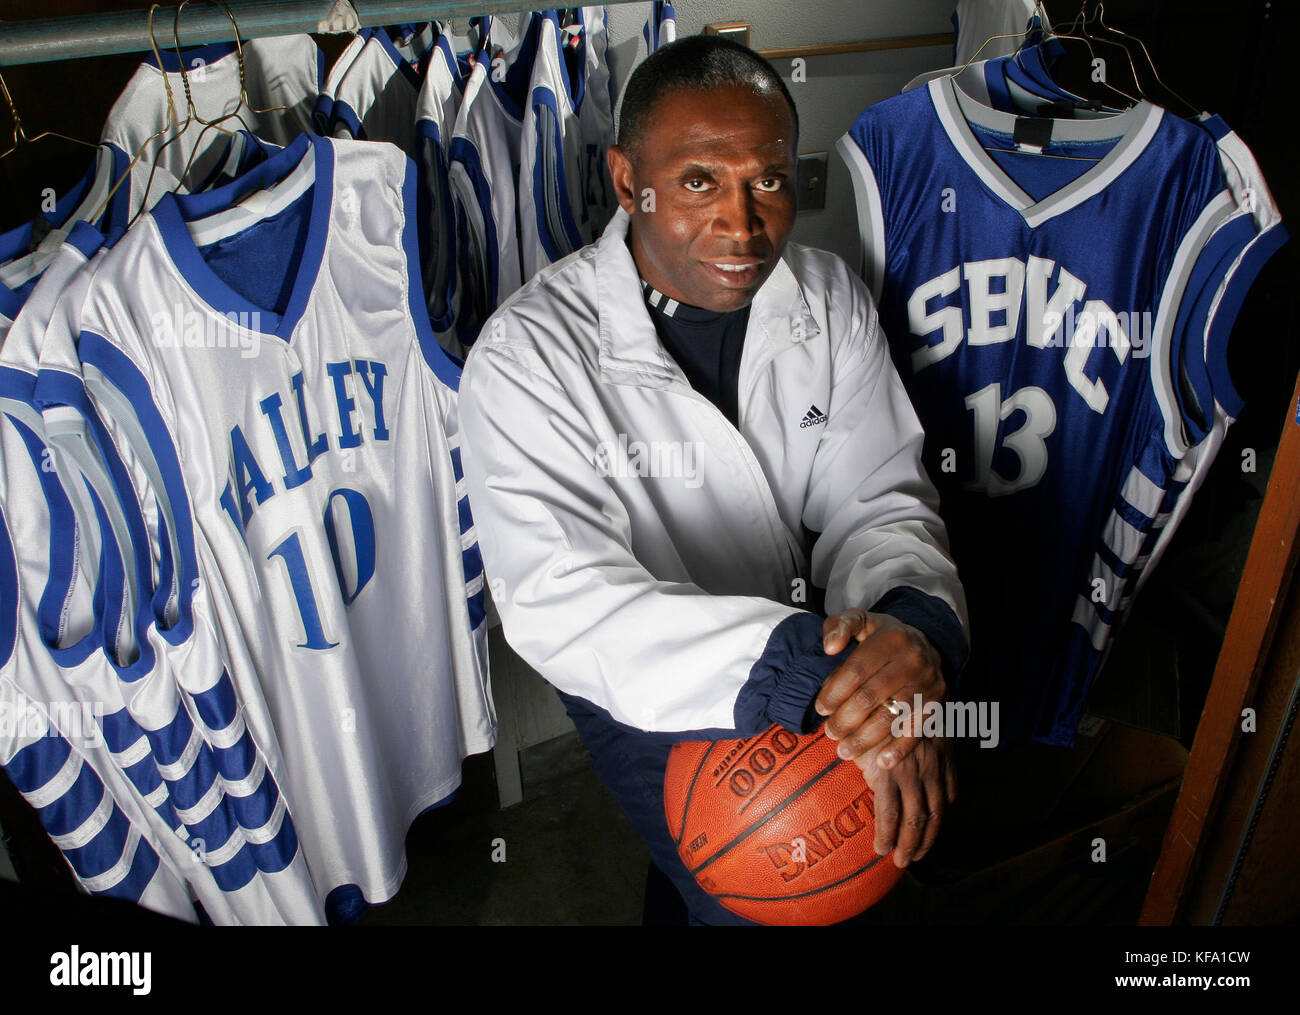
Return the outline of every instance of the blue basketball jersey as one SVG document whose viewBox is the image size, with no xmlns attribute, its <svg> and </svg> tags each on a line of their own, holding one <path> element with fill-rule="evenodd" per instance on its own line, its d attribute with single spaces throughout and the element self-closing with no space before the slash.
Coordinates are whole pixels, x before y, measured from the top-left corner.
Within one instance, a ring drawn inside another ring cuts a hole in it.
<svg viewBox="0 0 1300 1015">
<path fill-rule="evenodd" d="M 1218 306 L 1210 299 L 1258 229 L 1225 187 L 1215 143 L 1205 131 L 1145 102 L 1105 120 L 1025 120 L 975 103 L 946 77 L 866 109 L 839 145 L 854 177 L 864 251 L 864 276 L 876 295 L 893 354 L 927 435 L 924 458 L 936 485 L 971 609 L 971 659 L 957 689 L 966 698 L 999 700 L 1003 745 L 1029 737 L 1050 743 L 1071 744 L 1086 693 L 1112 635 L 1214 431 L 1217 403 L 1234 400 L 1221 350 L 1205 347 Z"/>
</svg>

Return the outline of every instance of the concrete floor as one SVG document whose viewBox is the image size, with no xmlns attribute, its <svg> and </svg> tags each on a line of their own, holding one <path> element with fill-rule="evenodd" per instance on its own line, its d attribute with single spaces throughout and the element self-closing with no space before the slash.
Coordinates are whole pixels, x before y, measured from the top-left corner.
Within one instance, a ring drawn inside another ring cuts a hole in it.
<svg viewBox="0 0 1300 1015">
<path fill-rule="evenodd" d="M 391 903 L 370 909 L 359 922 L 363 925 L 639 925 L 649 853 L 628 826 L 617 802 L 592 774 L 586 753 L 575 734 L 533 748 L 522 756 L 525 802 L 504 810 L 498 809 L 491 755 L 467 758 L 461 791 L 455 801 L 418 818 L 407 838 L 409 872 L 400 892 Z"/>
<path fill-rule="evenodd" d="M 371 926 L 455 925 L 640 925 L 648 852 L 628 827 L 616 800 L 595 778 L 577 734 L 568 734 L 522 753 L 525 802 L 503 810 L 498 808 L 491 756 L 467 758 L 464 783 L 456 801 L 418 818 L 407 839 L 409 873 L 395 900 L 367 911 L 359 923 Z M 1126 787 L 1123 806 L 1116 801 L 1115 760 L 1151 755 L 1150 740 L 1111 726 L 1109 761 L 1098 769 L 1104 750 L 1083 762 L 1061 754 L 1060 765 L 1084 771 L 1070 780 L 1078 788 L 1069 800 L 1052 806 L 1044 794 L 1027 810 L 1028 824 L 1016 834 L 999 836 L 989 830 L 997 823 L 990 801 L 1007 797 L 1005 772 L 996 769 L 983 785 L 969 779 L 960 811 L 953 811 L 942 838 L 947 843 L 857 923 L 872 925 L 1132 925 L 1136 921 L 1177 785 L 1166 778 L 1182 759 Z M 1101 775 L 1109 793 L 1090 792 L 1088 772 Z M 1095 842 L 1099 835 L 1108 842 L 1105 862 L 1095 862 Z"/>
</svg>

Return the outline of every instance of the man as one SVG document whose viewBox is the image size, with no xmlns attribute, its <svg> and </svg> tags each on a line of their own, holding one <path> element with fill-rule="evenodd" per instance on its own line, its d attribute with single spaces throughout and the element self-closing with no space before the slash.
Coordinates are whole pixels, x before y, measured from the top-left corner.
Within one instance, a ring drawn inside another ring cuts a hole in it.
<svg viewBox="0 0 1300 1015">
<path fill-rule="evenodd" d="M 862 769 L 875 794 L 878 851 L 902 866 L 929 850 L 955 786 L 941 741 L 892 737 L 890 700 L 937 699 L 966 656 L 965 606 L 931 485 L 920 464 L 921 430 L 892 365 L 867 290 L 837 256 L 785 242 L 793 221 L 797 121 L 793 101 L 771 66 L 743 46 L 699 35 L 666 46 L 639 66 L 627 86 L 609 166 L 621 208 L 599 241 L 540 272 L 491 317 L 467 362 L 460 389 L 464 468 L 487 574 L 508 642 L 559 691 L 603 778 L 698 923 L 741 922 L 702 891 L 676 858 L 661 803 L 664 765 L 672 741 L 749 736 L 776 722 L 797 733 L 822 727 Z"/>
</svg>

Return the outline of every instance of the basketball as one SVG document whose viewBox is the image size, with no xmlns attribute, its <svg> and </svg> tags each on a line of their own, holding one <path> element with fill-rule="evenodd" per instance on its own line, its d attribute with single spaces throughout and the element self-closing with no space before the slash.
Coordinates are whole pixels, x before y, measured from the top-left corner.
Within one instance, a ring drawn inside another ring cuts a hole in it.
<svg viewBox="0 0 1300 1015">
<path fill-rule="evenodd" d="M 668 826 L 682 861 L 704 890 L 727 909 L 749 920 L 768 925 L 827 925 L 851 918 L 871 907 L 900 880 L 902 873 L 888 857 L 874 851 L 874 815 L 872 794 L 859 767 L 836 756 L 836 744 L 820 732 L 799 736 L 775 724 L 759 736 L 738 740 L 674 744 L 665 771 L 664 798 Z"/>
</svg>

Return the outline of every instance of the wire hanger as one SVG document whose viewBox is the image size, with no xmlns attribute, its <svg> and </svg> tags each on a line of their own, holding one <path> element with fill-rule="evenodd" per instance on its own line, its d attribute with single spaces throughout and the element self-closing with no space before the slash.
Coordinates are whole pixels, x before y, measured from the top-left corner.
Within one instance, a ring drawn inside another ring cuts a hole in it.
<svg viewBox="0 0 1300 1015">
<path fill-rule="evenodd" d="M 189 78 L 184 66 L 179 37 L 179 21 L 181 12 L 191 0 L 182 0 L 175 12 L 173 28 L 173 39 L 188 107 L 195 121 L 204 125 L 195 139 L 185 167 L 178 181 L 183 183 L 189 176 L 196 158 L 202 149 L 203 138 L 209 129 L 217 130 L 234 137 L 236 133 L 221 124 L 234 118 L 250 135 L 255 133 L 243 116 L 242 111 L 260 115 L 288 110 L 289 106 L 283 105 L 261 108 L 252 107 L 248 97 L 245 61 L 239 25 L 231 9 L 221 0 L 203 0 L 221 7 L 232 24 L 239 74 L 239 89 L 238 102 L 233 110 L 208 121 L 198 114 L 193 99 Z"/>
<path fill-rule="evenodd" d="M 1082 42 L 1088 50 L 1090 57 L 1094 63 L 1098 59 L 1092 45 L 1093 39 L 1087 35 L 1075 34 L 1053 29 L 1050 34 L 1057 39 L 1071 39 Z M 1111 84 L 1103 74 L 1099 83 L 1109 90 L 1123 97 L 1130 106 L 1138 104 L 1141 100 Z M 1076 31 L 1086 31 L 1086 10 L 1087 0 L 1083 0 L 1078 14 L 1069 27 Z M 1108 41 L 1112 45 L 1120 44 Z"/>
<path fill-rule="evenodd" d="M 1152 75 L 1164 92 L 1178 100 L 1194 117 L 1202 111 L 1169 86 L 1160 76 L 1147 46 L 1141 38 L 1125 32 L 1105 22 L 1104 11 L 1104 3 L 1098 0 L 1093 18 L 1085 19 L 1085 30 L 1088 20 L 1094 20 L 1105 31 L 1136 43 L 1141 49 Z M 1129 46 L 1112 40 L 1100 39 L 1123 48 L 1128 58 L 1133 78 L 1141 91 L 1141 82 Z"/>
<path fill-rule="evenodd" d="M 105 212 L 114 194 L 130 177 L 132 171 L 152 142 L 166 134 L 175 124 L 176 119 L 173 94 L 168 76 L 164 71 L 163 82 L 167 100 L 164 125 L 144 140 L 134 154 L 123 173 L 110 189 L 91 220 L 97 222 Z M 153 3 L 146 14 L 151 48 L 157 64 L 161 70 L 163 63 L 158 46 L 154 25 L 154 13 L 161 5 L 157 3 Z M 128 228 L 148 206 L 157 167 L 156 157 L 150 160 L 150 171 L 142 197 L 141 206 L 128 222 Z M 188 126 L 188 118 L 182 129 Z"/>
<path fill-rule="evenodd" d="M 989 44 L 999 39 L 1013 38 L 1023 40 L 1034 31 L 1054 34 L 1042 4 L 1042 0 L 1036 0 L 1035 13 L 1042 26 L 1025 32 L 999 34 L 988 37 L 960 68 L 947 75 L 954 79 L 953 87 L 957 88 L 956 79 L 970 67 Z M 1060 159 L 1075 161 L 1098 162 L 1100 157 L 1076 156 L 1041 151 L 1025 147 L 1005 148 L 984 146 L 986 151 L 1025 155 L 1036 157 Z"/>
<path fill-rule="evenodd" d="M 51 130 L 42 131 L 34 137 L 28 137 L 14 100 L 2 75 L 0 75 L 0 89 L 8 106 L 13 122 L 13 142 L 9 149 L 0 154 L 0 159 L 6 158 L 24 145 L 29 145 L 48 137 L 54 137 L 99 151 L 99 145 L 95 144 Z"/>
</svg>

